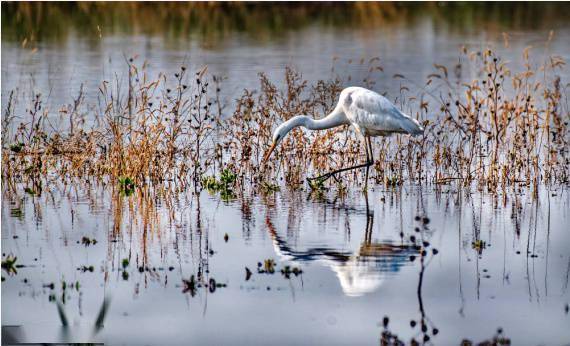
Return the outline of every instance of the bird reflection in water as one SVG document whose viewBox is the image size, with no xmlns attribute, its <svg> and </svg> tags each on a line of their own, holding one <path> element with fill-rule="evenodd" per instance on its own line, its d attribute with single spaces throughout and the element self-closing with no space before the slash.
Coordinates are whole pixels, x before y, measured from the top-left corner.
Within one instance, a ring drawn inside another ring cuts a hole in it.
<svg viewBox="0 0 570 346">
<path fill-rule="evenodd" d="M 372 241 L 374 214 L 370 209 L 367 194 L 365 194 L 366 202 L 366 227 L 363 240 L 359 248 L 354 252 L 343 251 L 332 247 L 314 247 L 301 250 L 297 250 L 284 239 L 276 230 L 268 215 L 266 219 L 266 224 L 273 242 L 275 253 L 284 261 L 301 263 L 306 262 L 319 262 L 331 268 L 336 274 L 344 294 L 348 296 L 359 296 L 373 292 L 381 286 L 384 279 L 399 272 L 402 267 L 410 264 L 410 257 L 418 255 L 421 249 L 413 243 L 407 244 L 403 241 L 398 244 L 392 241 L 376 242 Z"/>
</svg>

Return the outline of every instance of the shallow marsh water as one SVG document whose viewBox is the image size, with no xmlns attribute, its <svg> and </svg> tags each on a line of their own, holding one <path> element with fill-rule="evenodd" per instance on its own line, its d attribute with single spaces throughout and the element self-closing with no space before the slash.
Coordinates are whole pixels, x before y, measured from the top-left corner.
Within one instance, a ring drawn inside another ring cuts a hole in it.
<svg viewBox="0 0 570 346">
<path fill-rule="evenodd" d="M 2 252 L 18 256 L 17 263 L 25 265 L 15 276 L 4 273 L 2 319 L 5 324 L 26 326 L 30 342 L 62 337 L 56 305 L 48 296 L 62 300 L 62 281 L 66 281 L 65 304 L 69 320 L 79 325 L 70 330 L 90 330 L 105 296 L 110 297 L 110 307 L 98 339 L 111 344 L 253 343 L 301 344 L 314 343 L 349 344 L 378 344 L 384 316 L 389 316 L 389 329 L 403 340 L 421 339 L 420 322 L 422 311 L 435 344 L 458 344 L 464 337 L 478 342 L 492 337 L 500 326 L 514 344 L 562 344 L 569 340 L 568 283 L 570 235 L 567 226 L 569 200 L 567 191 L 540 191 L 537 203 L 524 191 L 504 200 L 476 192 L 458 194 L 454 188 L 444 187 L 440 191 L 410 186 L 394 190 L 375 189 L 368 194 L 368 212 L 364 195 L 358 191 L 339 198 L 333 190 L 318 198 L 305 191 L 285 192 L 225 202 L 203 191 L 199 196 L 188 194 L 164 200 L 159 196 L 142 197 L 142 190 L 126 198 L 98 186 L 84 184 L 50 187 L 40 196 L 5 197 L 2 209 Z M 200 271 L 205 279 L 228 285 L 210 292 L 208 287 L 196 287 L 195 296 L 183 282 Z M 414 247 L 410 235 L 428 243 L 420 295 L 418 289 L 421 269 L 420 250 Z M 275 274 L 258 273 L 258 261 L 275 260 Z M 286 265 L 301 268 L 303 273 L 286 278 L 280 271 Z M 83 236 L 98 241 L 89 247 L 81 243 Z M 123 277 L 122 260 L 128 257 L 127 278 Z M 78 270 L 81 266 L 93 266 L 93 272 Z M 246 280 L 245 266 L 253 272 L 250 279 Z M 149 266 L 149 271 L 139 272 L 139 266 Z M 419 323 L 413 328 L 409 325 L 412 319 Z M 45 286 L 54 283 L 54 289 Z"/>
<path fill-rule="evenodd" d="M 110 344 L 379 344 L 385 316 L 389 317 L 388 329 L 404 341 L 423 340 L 422 317 L 433 344 L 459 344 L 464 338 L 477 342 L 492 338 L 500 327 L 513 344 L 564 344 L 570 341 L 568 304 L 570 300 L 568 289 L 570 268 L 569 197 L 564 187 L 541 188 L 535 201 L 530 188 L 520 187 L 499 196 L 457 190 L 453 185 L 385 189 L 376 185 L 365 197 L 358 188 L 350 188 L 346 196 L 338 196 L 335 188 L 318 197 L 305 190 L 276 192 L 267 196 L 249 195 L 228 201 L 204 191 L 197 196 L 189 192 L 175 195 L 148 188 L 136 188 L 132 196 L 122 196 L 116 187 L 89 182 L 51 182 L 39 196 L 25 193 L 23 184 L 13 194 L 3 180 L 2 221 L 2 259 L 17 255 L 17 275 L 2 271 L 2 324 L 24 326 L 18 333 L 28 342 L 100 340 Z M 120 79 L 126 84 L 127 72 L 124 57 L 138 55 L 137 62 L 148 61 L 150 74 L 173 74 L 183 64 L 196 68 L 208 64 L 210 72 L 225 77 L 222 87 L 227 113 L 244 88 L 258 88 L 258 71 L 267 73 L 271 80 L 282 81 L 285 65 L 294 65 L 309 82 L 330 78 L 335 55 L 335 72 L 353 78 L 349 83 L 359 85 L 368 72 L 357 60 L 378 56 L 385 72 L 375 74 L 376 90 L 387 92 L 391 100 L 399 96 L 401 84 L 392 78 L 399 72 L 421 86 L 434 64 L 456 64 L 459 46 L 496 47 L 504 58 L 520 64 L 522 48 L 532 44 L 539 58 L 551 28 L 556 30 L 548 50 L 570 59 L 568 22 L 557 21 L 555 27 L 504 29 L 510 34 L 509 48 L 505 48 L 501 29 L 490 26 L 462 33 L 431 17 L 410 24 L 402 23 L 375 29 L 306 27 L 263 40 L 253 40 L 244 33 L 231 33 L 213 45 L 198 38 L 116 33 L 86 36 L 72 28 L 62 39 L 39 41 L 33 46 L 2 37 L 2 105 L 6 103 L 11 89 L 18 88 L 17 115 L 25 110 L 30 95 L 38 91 L 50 96 L 46 106 L 55 114 L 60 106 L 71 102 L 83 83 L 88 104 L 97 105 L 98 87 L 102 80 Z M 106 296 L 110 304 L 101 331 L 93 337 L 93 325 Z M 56 302 L 62 300 L 72 327 L 62 329 Z M 275 262 L 275 274 L 259 273 L 258 264 L 272 258 Z M 302 269 L 300 275 L 280 273 L 285 266 Z M 210 293 L 210 277 L 220 286 Z M 98 242 L 87 246 L 81 242 L 84 237 Z M 191 286 L 192 274 L 202 287 Z M 246 281 L 246 266 L 253 274 Z M 568 81 L 566 68 L 559 73 Z M 422 265 L 420 251 L 427 251 Z"/>
<path fill-rule="evenodd" d="M 523 64 L 522 51 L 529 46 L 533 47 L 531 54 L 538 65 L 546 54 L 555 54 L 570 60 L 570 47 L 566 43 L 570 33 L 568 24 L 539 29 L 523 29 L 508 31 L 509 45 L 506 49 L 502 32 L 496 29 L 465 33 L 457 32 L 432 19 L 423 19 L 411 25 L 402 24 L 374 29 L 336 29 L 314 26 L 298 31 L 287 31 L 277 37 L 259 42 L 242 33 L 235 33 L 211 46 L 200 40 L 184 37 L 165 38 L 161 36 L 129 35 L 110 34 L 102 37 L 84 37 L 72 32 L 61 42 L 41 41 L 32 47 L 22 48 L 22 42 L 2 40 L 2 101 L 5 105 L 12 89 L 22 101 L 15 106 L 24 109 L 29 99 L 38 92 L 48 97 L 46 106 L 56 111 L 63 105 L 71 103 L 83 85 L 87 104 L 98 105 L 99 88 L 103 80 L 112 81 L 119 80 L 122 86 L 128 85 L 128 68 L 125 58 L 135 57 L 139 67 L 146 61 L 149 78 L 154 79 L 163 73 L 170 77 L 184 65 L 194 71 L 208 65 L 208 72 L 224 78 L 221 88 L 227 115 L 233 110 L 233 101 L 241 95 L 244 89 L 255 90 L 260 88 L 258 72 L 266 73 L 273 82 L 284 83 L 284 67 L 292 66 L 302 73 L 304 78 L 312 82 L 337 76 L 347 79 L 345 85 L 365 86 L 363 79 L 369 76 L 369 64 L 360 64 L 361 59 L 365 62 L 374 57 L 379 57 L 383 72 L 376 71 L 372 76 L 374 88 L 393 100 L 401 96 L 401 86 L 406 85 L 411 88 L 409 96 L 418 96 L 429 74 L 435 73 L 434 63 L 452 67 L 460 63 L 459 50 L 463 45 L 472 49 L 493 48 L 514 67 L 520 68 Z M 394 74 L 404 74 L 414 85 L 394 78 Z M 556 31 L 553 40 L 546 46 L 551 28 Z M 567 69 L 560 71 L 563 81 L 567 80 Z"/>
</svg>

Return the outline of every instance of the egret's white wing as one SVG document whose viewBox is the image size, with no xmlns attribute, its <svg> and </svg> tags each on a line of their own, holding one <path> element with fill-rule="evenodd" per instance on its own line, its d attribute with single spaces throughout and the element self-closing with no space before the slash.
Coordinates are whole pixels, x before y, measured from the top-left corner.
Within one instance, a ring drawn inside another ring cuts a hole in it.
<svg viewBox="0 0 570 346">
<path fill-rule="evenodd" d="M 419 134 L 423 132 L 423 129 L 417 121 L 401 112 L 386 98 L 372 91 L 362 88 L 350 88 L 344 103 L 344 111 L 349 119 L 363 134 L 370 135 L 388 135 L 392 133 L 402 133 Z"/>
</svg>

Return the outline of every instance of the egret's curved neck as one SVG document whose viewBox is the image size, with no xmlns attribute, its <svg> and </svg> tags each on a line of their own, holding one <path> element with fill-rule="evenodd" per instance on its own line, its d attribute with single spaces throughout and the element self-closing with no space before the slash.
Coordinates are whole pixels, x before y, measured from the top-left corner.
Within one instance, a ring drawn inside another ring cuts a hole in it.
<svg viewBox="0 0 570 346">
<path fill-rule="evenodd" d="M 296 127 L 302 126 L 310 130 L 321 130 L 328 129 L 343 125 L 349 123 L 344 113 L 338 108 L 322 119 L 316 120 L 306 115 L 302 115 L 296 116 L 283 123 L 282 126 L 284 128 L 284 132 L 287 133 L 291 130 Z"/>
</svg>

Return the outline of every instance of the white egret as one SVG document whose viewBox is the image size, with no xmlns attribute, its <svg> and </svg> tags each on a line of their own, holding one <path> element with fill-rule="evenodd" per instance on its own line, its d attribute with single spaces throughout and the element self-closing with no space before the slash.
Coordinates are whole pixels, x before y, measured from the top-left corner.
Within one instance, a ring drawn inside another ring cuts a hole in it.
<svg viewBox="0 0 570 346">
<path fill-rule="evenodd" d="M 318 177 L 309 179 L 321 179 L 325 180 L 338 173 L 349 170 L 366 167 L 365 190 L 367 185 L 369 167 L 374 163 L 372 145 L 369 137 L 382 136 L 389 136 L 394 133 L 417 135 L 422 134 L 424 129 L 417 120 L 403 113 L 385 97 L 373 91 L 360 87 L 348 87 L 341 92 L 338 103 L 334 110 L 324 118 L 317 120 L 305 115 L 295 116 L 278 126 L 274 132 L 271 146 L 264 156 L 264 162 L 268 159 L 275 148 L 292 129 L 301 126 L 311 130 L 322 130 L 344 125 L 352 125 L 357 132 L 363 137 L 366 151 L 366 163 L 333 171 Z"/>
</svg>

